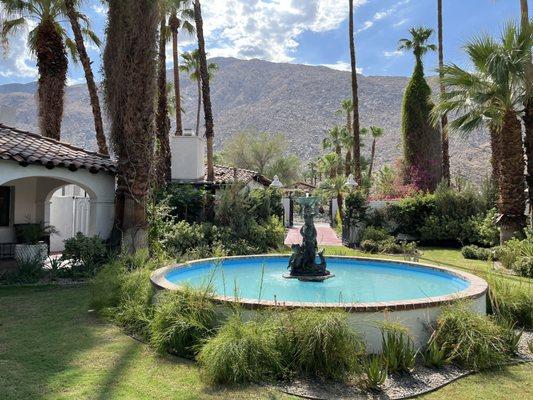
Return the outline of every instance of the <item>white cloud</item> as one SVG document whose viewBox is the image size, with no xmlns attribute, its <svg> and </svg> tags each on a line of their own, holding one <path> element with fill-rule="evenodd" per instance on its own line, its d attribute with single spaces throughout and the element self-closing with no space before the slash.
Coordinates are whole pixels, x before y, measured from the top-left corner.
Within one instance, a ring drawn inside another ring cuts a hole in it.
<svg viewBox="0 0 533 400">
<path fill-rule="evenodd" d="M 398 11 L 401 7 L 409 3 L 412 0 L 401 0 L 393 5 L 389 8 L 375 13 L 371 19 L 364 22 L 361 28 L 357 30 L 358 33 L 366 30 L 372 27 L 376 22 L 386 18 L 392 15 Z M 398 26 L 406 22 L 408 20 L 402 20 L 400 24 L 393 24 L 393 26 Z"/>
<path fill-rule="evenodd" d="M 91 8 L 98 14 L 103 15 L 107 15 L 108 7 L 103 4 L 99 3 L 97 4 L 93 4 Z"/>
<path fill-rule="evenodd" d="M 409 19 L 408 18 L 404 18 L 397 22 L 392 25 L 394 27 L 398 27 L 403 25 L 407 22 L 408 22 Z"/>
<path fill-rule="evenodd" d="M 395 50 L 393 51 L 384 51 L 383 54 L 386 57 L 396 57 L 401 56 L 405 53 L 399 50 Z"/>
</svg>

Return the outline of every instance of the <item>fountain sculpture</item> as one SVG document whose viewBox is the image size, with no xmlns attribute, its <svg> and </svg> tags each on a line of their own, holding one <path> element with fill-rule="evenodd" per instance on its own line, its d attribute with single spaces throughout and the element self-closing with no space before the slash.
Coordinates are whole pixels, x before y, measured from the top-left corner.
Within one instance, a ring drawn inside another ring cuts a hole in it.
<svg viewBox="0 0 533 400">
<path fill-rule="evenodd" d="M 297 279 L 307 281 L 321 281 L 334 277 L 326 268 L 326 261 L 322 250 L 318 251 L 317 238 L 317 232 L 314 224 L 314 220 L 316 205 L 318 201 L 318 197 L 301 197 L 296 199 L 296 202 L 301 205 L 303 217 L 305 222 L 300 231 L 303 240 L 302 244 L 296 244 L 292 245 L 292 254 L 289 261 L 290 274 L 285 274 L 284 278 Z M 317 255 L 320 261 L 317 264 Z"/>
</svg>

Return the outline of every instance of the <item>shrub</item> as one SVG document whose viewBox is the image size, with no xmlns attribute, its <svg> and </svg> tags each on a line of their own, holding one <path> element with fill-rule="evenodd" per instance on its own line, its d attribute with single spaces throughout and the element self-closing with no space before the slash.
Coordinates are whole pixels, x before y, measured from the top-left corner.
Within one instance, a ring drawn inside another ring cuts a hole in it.
<svg viewBox="0 0 533 400">
<path fill-rule="evenodd" d="M 417 354 L 412 341 L 407 332 L 403 327 L 395 324 L 386 324 L 381 328 L 382 340 L 382 356 L 388 371 L 392 373 L 403 371 L 407 372 L 413 368 Z"/>
<path fill-rule="evenodd" d="M 498 324 L 491 318 L 477 314 L 471 311 L 466 304 L 458 304 L 444 308 L 438 320 L 434 338 L 436 345 L 447 348 L 447 357 L 462 366 L 470 369 L 479 370 L 502 364 L 509 360 L 513 351 L 506 328 Z"/>
<path fill-rule="evenodd" d="M 180 221 L 171 225 L 164 241 L 165 248 L 174 255 L 178 256 L 185 253 L 193 248 L 205 243 L 204 231 L 201 225 L 193 223 L 191 224 L 185 221 Z"/>
<path fill-rule="evenodd" d="M 326 379 L 340 380 L 359 368 L 361 358 L 364 353 L 364 345 L 355 331 L 349 326 L 346 312 L 319 310 L 307 310 L 303 309 L 290 312 L 281 317 L 278 332 L 279 336 L 278 341 L 284 362 L 288 369 L 309 376 L 319 376 Z"/>
<path fill-rule="evenodd" d="M 388 232 L 386 229 L 381 228 L 377 228 L 373 226 L 368 226 L 363 233 L 362 239 L 363 241 L 368 240 L 376 242 L 378 242 L 386 240 L 392 238 L 392 237 Z"/>
<path fill-rule="evenodd" d="M 109 253 L 102 239 L 97 236 L 90 237 L 83 235 L 80 231 L 73 237 L 65 240 L 65 248 L 62 254 L 62 260 L 69 260 L 71 264 L 71 270 L 74 275 L 89 276 L 94 276 L 99 269 L 109 260 Z"/>
<path fill-rule="evenodd" d="M 486 261 L 494 258 L 494 254 L 491 249 L 481 248 L 475 245 L 464 246 L 461 250 L 463 257 L 467 259 L 482 260 Z"/>
<path fill-rule="evenodd" d="M 445 345 L 441 346 L 434 340 L 431 338 L 429 342 L 422 354 L 425 366 L 432 368 L 441 368 L 450 362 L 449 358 L 447 357 L 447 353 Z"/>
<path fill-rule="evenodd" d="M 364 370 L 366 378 L 365 381 L 365 385 L 367 389 L 374 390 L 379 390 L 380 386 L 384 383 L 387 377 L 387 367 L 383 362 L 381 357 L 373 354 L 365 365 L 365 370 Z"/>
<path fill-rule="evenodd" d="M 117 260 L 115 260 L 102 267 L 95 277 L 90 288 L 91 297 L 90 306 L 98 310 L 102 310 L 111 307 L 117 307 L 120 301 L 122 284 L 124 278 L 125 272 L 124 264 Z"/>
<path fill-rule="evenodd" d="M 344 218 L 343 224 L 347 226 L 351 226 L 361 222 L 365 221 L 367 217 L 367 213 L 368 205 L 366 196 L 360 191 L 351 191 L 345 198 L 344 205 L 345 209 Z"/>
<path fill-rule="evenodd" d="M 492 274 L 487 277 L 489 284 L 489 296 L 492 313 L 499 318 L 522 327 L 529 329 L 533 328 L 533 285 L 523 282 L 513 282 L 500 278 Z"/>
<path fill-rule="evenodd" d="M 525 257 L 521 257 L 513 263 L 513 270 L 519 275 L 524 277 L 533 278 L 533 257 L 531 256 L 527 256 Z"/>
<path fill-rule="evenodd" d="M 184 220 L 190 223 L 199 222 L 203 220 L 205 207 L 208 194 L 203 189 L 197 188 L 191 185 L 175 184 L 169 184 L 166 190 L 158 194 L 159 201 L 165 199 L 170 207 L 170 214 L 178 220 Z"/>
<path fill-rule="evenodd" d="M 209 382 L 218 384 L 259 382 L 279 374 L 282 370 L 281 355 L 276 345 L 276 330 L 268 324 L 257 321 L 244 322 L 240 316 L 234 315 L 223 325 L 215 336 L 206 342 L 200 351 L 197 358 L 202 368 L 204 375 Z"/>
<path fill-rule="evenodd" d="M 36 283 L 44 276 L 43 263 L 39 255 L 33 259 L 31 258 L 25 258 L 17 263 L 17 268 L 16 272 L 7 278 L 9 282 L 25 284 L 31 284 Z"/>
<path fill-rule="evenodd" d="M 166 292 L 159 298 L 154 310 L 153 320 L 151 324 L 151 343 L 159 353 L 169 352 L 181 356 L 191 358 L 197 353 L 197 346 L 201 341 L 210 336 L 216 321 L 216 314 L 214 305 L 205 291 L 183 289 L 175 292 Z"/>
<path fill-rule="evenodd" d="M 360 246 L 362 250 L 363 251 L 369 253 L 377 253 L 381 250 L 380 249 L 379 243 L 376 242 L 371 240 L 366 240 L 361 242 Z"/>
</svg>

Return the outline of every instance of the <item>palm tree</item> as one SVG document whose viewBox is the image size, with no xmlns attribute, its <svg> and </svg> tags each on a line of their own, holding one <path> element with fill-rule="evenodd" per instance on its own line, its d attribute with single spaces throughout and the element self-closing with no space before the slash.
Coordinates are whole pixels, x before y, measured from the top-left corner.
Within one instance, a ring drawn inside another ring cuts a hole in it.
<svg viewBox="0 0 533 400">
<path fill-rule="evenodd" d="M 346 128 L 350 134 L 353 134 L 352 129 L 353 131 L 353 124 L 352 119 L 353 115 L 353 100 L 351 99 L 346 99 L 341 102 L 341 108 L 336 111 L 337 116 L 338 115 L 345 115 L 346 117 Z"/>
<path fill-rule="evenodd" d="M 160 18 L 158 3 L 152 0 L 109 0 L 107 38 L 103 59 L 105 76 L 104 93 L 111 123 L 111 137 L 117 160 L 116 226 L 123 232 L 124 248 L 131 252 L 148 247 L 147 226 L 147 205 L 150 193 L 151 184 L 155 129 L 154 125 L 157 66 L 155 55 L 157 51 L 157 34 Z"/>
<path fill-rule="evenodd" d="M 382 127 L 372 126 L 369 128 L 372 139 L 371 155 L 368 173 L 368 177 L 372 180 L 372 174 L 375 157 L 376 141 L 379 137 L 383 136 L 384 132 Z"/>
<path fill-rule="evenodd" d="M 361 167 L 360 144 L 360 133 L 359 112 L 358 89 L 356 65 L 355 45 L 354 38 L 354 11 L 353 0 L 349 0 L 349 33 L 350 49 L 351 67 L 352 89 L 353 120 L 353 136 L 354 134 L 353 150 L 354 177 L 357 183 L 361 185 Z"/>
<path fill-rule="evenodd" d="M 498 137 L 490 139 L 499 141 L 499 148 L 495 150 L 500 153 L 499 180 L 500 241 L 503 243 L 512 237 L 520 234 L 525 225 L 524 160 L 519 112 L 527 95 L 527 91 L 523 84 L 525 76 L 526 64 L 531 46 L 531 35 L 526 32 L 521 32 L 511 24 L 506 27 L 500 43 L 487 36 L 476 38 L 467 44 L 466 51 L 475 69 L 472 73 L 453 65 L 444 65 L 443 70 L 444 84 L 449 90 L 435 109 L 433 114 L 436 119 L 443 113 L 452 111 L 461 114 L 449 124 L 452 129 L 458 129 L 466 133 L 487 123 L 490 130 L 498 133 Z"/>
<path fill-rule="evenodd" d="M 158 65 L 157 88 L 157 102 L 156 125 L 157 144 L 156 151 L 155 182 L 158 188 L 166 187 L 171 180 L 171 159 L 169 139 L 170 126 L 168 94 L 168 88 L 166 74 L 166 45 L 168 37 L 168 30 L 166 20 L 166 12 L 165 3 L 162 3 L 160 9 L 160 21 L 158 47 Z"/>
<path fill-rule="evenodd" d="M 415 183 L 423 190 L 434 190 L 440 181 L 442 174 L 442 149 L 440 132 L 431 124 L 430 115 L 433 105 L 430 100 L 431 90 L 424 77 L 422 58 L 429 50 L 436 50 L 436 45 L 426 43 L 434 31 L 429 28 L 419 27 L 410 29 L 411 38 L 399 40 L 399 50 L 412 50 L 415 57 L 415 66 L 413 74 L 405 90 L 402 108 L 402 133 L 404 162 L 406 166 L 405 183 Z"/>
<path fill-rule="evenodd" d="M 333 178 L 328 179 L 320 185 L 320 190 L 324 196 L 331 199 L 336 197 L 338 209 L 341 221 L 343 220 L 344 214 L 343 209 L 344 197 L 345 193 L 350 189 L 346 184 L 347 180 L 342 174 Z"/>
<path fill-rule="evenodd" d="M 342 129 L 342 135 L 341 140 L 342 146 L 345 150 L 344 172 L 345 176 L 349 176 L 352 172 L 352 156 L 354 136 L 348 129 Z M 361 136 L 365 133 L 361 130 Z"/>
<path fill-rule="evenodd" d="M 165 3 L 165 11 L 170 14 L 169 25 L 172 35 L 173 70 L 174 86 L 174 96 L 176 104 L 176 110 L 181 110 L 181 101 L 179 69 L 179 58 L 178 41 L 180 28 L 191 34 L 194 33 L 195 28 L 191 21 L 194 20 L 194 10 L 191 8 L 192 0 L 163 0 Z M 175 116 L 176 120 L 176 135 L 180 137 L 183 133 L 182 119 L 181 112 L 176 112 Z"/>
<path fill-rule="evenodd" d="M 346 136 L 346 131 L 344 127 L 335 126 L 328 131 L 328 136 L 323 139 L 322 145 L 324 149 L 329 149 L 334 150 L 337 156 L 338 160 L 342 160 L 342 155 L 343 137 Z M 336 170 L 336 174 L 340 175 L 343 171 L 342 163 L 339 162 Z"/>
<path fill-rule="evenodd" d="M 450 186 L 450 169 L 449 146 L 449 138 L 447 124 L 447 115 L 443 114 L 441 117 L 441 130 L 442 152 L 442 172 L 443 180 Z M 442 9 L 442 0 L 437 0 L 438 16 L 438 46 L 439 68 L 440 97 L 442 97 L 445 92 L 445 88 L 442 79 L 442 68 L 444 64 L 443 45 L 443 32 Z"/>
<path fill-rule="evenodd" d="M 200 69 L 200 64 L 199 49 L 194 49 L 196 50 L 182 54 L 183 63 L 180 67 L 181 71 L 188 74 L 190 79 L 197 83 L 197 92 L 198 98 L 197 102 L 196 125 L 196 134 L 199 135 L 200 125 L 200 115 L 202 103 L 202 89 Z M 218 68 L 217 64 L 213 63 L 209 63 L 207 69 L 208 67 L 208 74 L 210 79 L 212 79 L 215 72 Z"/>
<path fill-rule="evenodd" d="M 16 32 L 21 27 L 28 26 L 32 28 L 28 35 L 28 44 L 31 52 L 36 56 L 39 76 L 37 93 L 38 101 L 38 111 L 40 131 L 42 135 L 59 140 L 61 135 L 61 125 L 64 107 L 64 92 L 66 84 L 68 64 L 67 53 L 68 49 L 73 60 L 77 60 L 77 47 L 75 42 L 67 36 L 67 32 L 61 21 L 68 15 L 64 0 L 0 0 L 0 4 L 4 7 L 5 20 L 2 21 L 0 35 L 4 44 L 8 43 L 9 35 Z M 77 13 L 78 18 L 84 22 L 84 27 L 81 31 L 83 36 L 98 44 L 96 36 L 89 28 L 87 18 Z M 78 0 L 73 5 L 77 7 Z"/>
<path fill-rule="evenodd" d="M 324 176 L 328 176 L 332 179 L 339 175 L 337 173 L 339 166 L 342 162 L 337 153 L 333 152 L 325 155 L 320 158 L 320 163 L 319 168 L 321 172 L 322 172 Z"/>
<path fill-rule="evenodd" d="M 210 84 L 209 69 L 205 47 L 205 43 L 203 29 L 203 22 L 201 12 L 201 5 L 199 0 L 195 0 L 194 5 L 194 13 L 198 43 L 200 71 L 200 74 L 202 86 L 202 94 L 204 109 L 205 128 L 206 128 L 205 134 L 207 141 L 207 180 L 211 182 L 214 180 L 213 149 L 214 127 L 210 93 Z"/>
</svg>

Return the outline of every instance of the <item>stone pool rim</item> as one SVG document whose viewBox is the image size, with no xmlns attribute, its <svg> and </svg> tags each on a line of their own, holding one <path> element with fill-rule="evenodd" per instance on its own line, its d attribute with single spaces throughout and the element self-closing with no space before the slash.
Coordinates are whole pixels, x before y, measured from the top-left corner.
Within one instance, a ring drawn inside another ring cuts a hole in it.
<svg viewBox="0 0 533 400">
<path fill-rule="evenodd" d="M 461 300 L 473 300 L 484 296 L 488 290 L 488 285 L 485 280 L 473 274 L 446 267 L 408 261 L 377 258 L 333 255 L 325 257 L 331 259 L 342 259 L 388 263 L 393 263 L 425 268 L 446 273 L 468 282 L 469 286 L 463 290 L 446 295 L 425 298 L 379 302 L 337 303 L 281 301 L 246 299 L 238 297 L 238 301 L 232 296 L 213 295 L 213 300 L 220 304 L 237 303 L 248 309 L 265 308 L 281 308 L 285 309 L 300 308 L 316 308 L 337 309 L 355 313 L 366 312 L 395 311 L 436 307 L 452 303 Z M 187 268 L 195 264 L 216 261 L 261 258 L 289 258 L 290 254 L 262 254 L 254 255 L 214 257 L 165 266 L 154 271 L 151 275 L 151 281 L 154 287 L 159 290 L 170 290 L 174 291 L 182 289 L 180 285 L 171 282 L 165 277 L 168 273 L 181 269 Z"/>
</svg>

